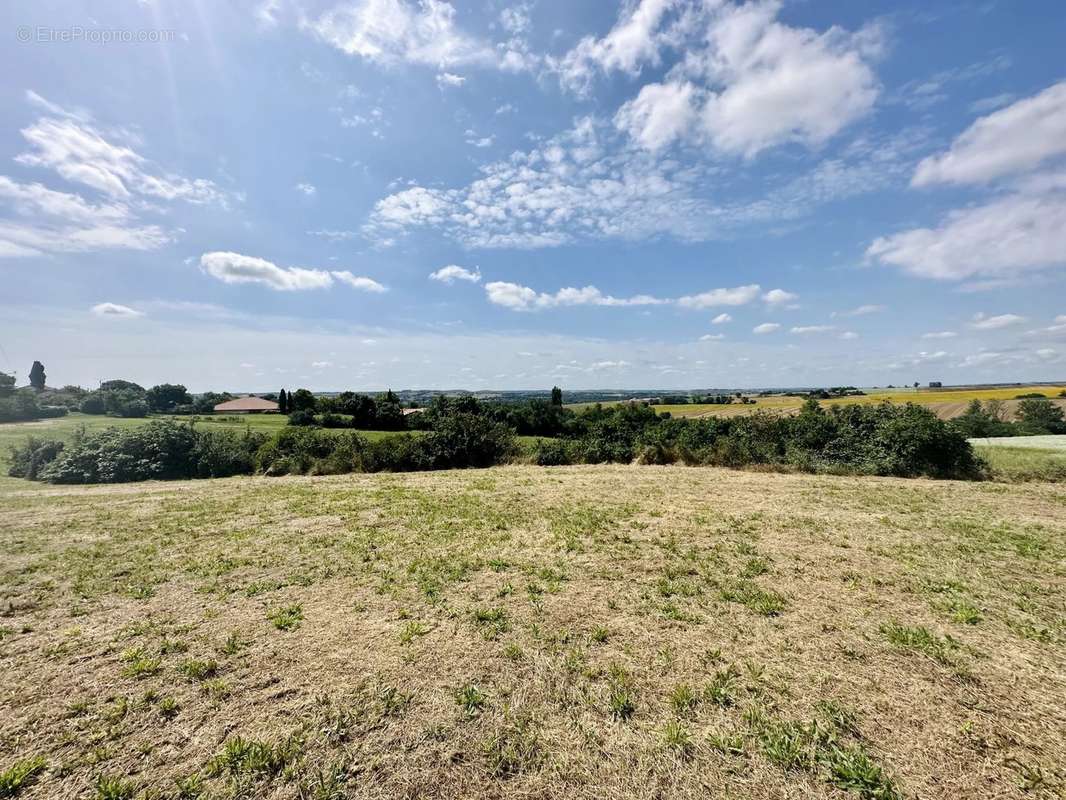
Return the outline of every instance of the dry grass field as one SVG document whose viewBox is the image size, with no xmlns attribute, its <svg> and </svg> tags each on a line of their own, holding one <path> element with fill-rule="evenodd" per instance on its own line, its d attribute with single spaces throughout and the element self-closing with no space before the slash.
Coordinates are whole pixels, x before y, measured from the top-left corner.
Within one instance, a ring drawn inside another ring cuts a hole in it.
<svg viewBox="0 0 1066 800">
<path fill-rule="evenodd" d="M 649 798 L 751 797 L 980 798 L 1064 797 L 1066 768 L 1066 486 L 1044 483 L 1015 485 L 734 472 L 709 468 L 590 466 L 310 478 L 251 478 L 96 487 L 53 487 L 0 479 L 0 796 L 26 798 Z"/>
</svg>

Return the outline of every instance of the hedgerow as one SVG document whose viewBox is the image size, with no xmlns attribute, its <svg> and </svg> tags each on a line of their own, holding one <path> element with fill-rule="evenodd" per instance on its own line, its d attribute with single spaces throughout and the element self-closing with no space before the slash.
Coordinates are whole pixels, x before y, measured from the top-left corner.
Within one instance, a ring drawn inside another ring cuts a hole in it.
<svg viewBox="0 0 1066 800">
<path fill-rule="evenodd" d="M 427 412 L 431 429 L 421 434 L 395 434 L 371 441 L 354 430 L 324 430 L 316 426 L 289 425 L 269 437 L 261 433 L 201 430 L 191 423 L 157 420 L 135 429 L 108 429 L 92 435 L 79 434 L 71 444 L 31 440 L 13 451 L 11 475 L 57 483 L 107 483 L 155 479 L 196 478 L 258 473 L 269 475 L 428 470 L 491 466 L 521 457 L 543 466 L 608 462 L 781 468 L 815 472 L 950 478 L 980 478 L 983 466 L 961 432 L 918 405 L 837 406 L 826 412 L 812 398 L 796 416 L 784 416 L 761 412 L 729 418 L 671 419 L 659 416 L 648 405 L 632 404 L 592 408 L 568 422 L 568 435 L 539 441 L 520 455 L 513 430 L 470 398 Z"/>
</svg>

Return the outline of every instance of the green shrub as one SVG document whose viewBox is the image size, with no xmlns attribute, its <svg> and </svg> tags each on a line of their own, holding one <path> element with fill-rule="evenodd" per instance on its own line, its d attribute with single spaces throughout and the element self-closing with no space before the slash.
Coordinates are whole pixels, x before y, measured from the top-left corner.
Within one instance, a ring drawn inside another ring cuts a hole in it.
<svg viewBox="0 0 1066 800">
<path fill-rule="evenodd" d="M 78 410 L 85 414 L 96 415 L 102 415 L 107 411 L 104 393 L 100 392 L 92 392 L 83 399 Z"/>
<path fill-rule="evenodd" d="M 154 479 L 173 479 L 223 476 L 250 473 L 254 466 L 253 455 L 263 441 L 263 435 L 249 433 L 242 435 L 229 431 L 197 431 L 192 424 L 161 420 L 133 429 L 110 428 L 87 436 L 79 435 L 52 460 L 38 470 L 37 478 L 54 483 L 115 483 Z"/>
<path fill-rule="evenodd" d="M 574 448 L 569 441 L 557 439 L 539 440 L 534 446 L 532 452 L 532 461 L 539 466 L 556 466 L 572 464 L 575 460 Z"/>
<path fill-rule="evenodd" d="M 11 449 L 11 464 L 8 472 L 9 476 L 36 480 L 41 469 L 54 460 L 64 448 L 64 442 L 53 440 L 40 440 L 30 435 L 22 446 L 15 445 Z"/>
</svg>

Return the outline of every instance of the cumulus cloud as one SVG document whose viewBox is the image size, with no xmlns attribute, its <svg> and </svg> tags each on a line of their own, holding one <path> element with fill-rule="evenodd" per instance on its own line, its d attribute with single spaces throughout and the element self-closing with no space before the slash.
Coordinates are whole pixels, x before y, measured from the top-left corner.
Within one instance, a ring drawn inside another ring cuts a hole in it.
<svg viewBox="0 0 1066 800">
<path fill-rule="evenodd" d="M 597 72 L 619 71 L 632 75 L 638 74 L 645 63 L 659 64 L 659 50 L 664 42 L 664 34 L 658 29 L 668 11 L 680 5 L 679 0 L 642 0 L 626 5 L 613 29 L 602 38 L 587 35 L 561 59 L 552 63 L 552 67 L 558 72 L 563 85 L 581 94 L 587 93 Z"/>
<path fill-rule="evenodd" d="M 986 203 L 950 212 L 941 224 L 934 228 L 918 228 L 876 239 L 867 249 L 867 256 L 920 277 L 944 280 L 957 280 L 974 277 L 1004 277 L 1066 264 L 1066 192 L 1052 192 L 1047 194 L 1014 193 L 994 199 Z"/>
<path fill-rule="evenodd" d="M 296 184 L 295 190 L 308 197 L 314 196 L 317 192 L 317 190 L 315 186 L 309 183 L 303 182 Z"/>
<path fill-rule="evenodd" d="M 722 312 L 724 313 L 719 314 L 712 319 L 712 324 L 718 325 L 725 324 L 731 322 L 733 318 L 730 314 Z"/>
<path fill-rule="evenodd" d="M 597 70 L 637 74 L 644 64 L 658 64 L 665 47 L 685 51 L 663 82 L 648 84 L 616 114 L 616 124 L 644 146 L 656 150 L 677 139 L 709 144 L 719 151 L 751 157 L 770 147 L 793 142 L 816 148 L 871 110 L 880 90 L 870 63 L 880 50 L 880 30 L 874 26 L 852 34 L 836 27 L 823 32 L 790 26 L 776 20 L 782 5 L 778 0 L 764 0 L 740 4 L 685 1 L 646 0 L 623 15 L 615 29 L 603 39 L 585 39 L 558 64 L 566 85 L 585 88 Z"/>
<path fill-rule="evenodd" d="M 1051 158 L 1066 154 L 1066 80 L 1053 85 L 1034 96 L 1020 100 L 976 121 L 954 141 L 946 153 L 926 158 L 919 163 L 912 180 L 912 186 L 926 186 L 939 183 L 958 184 L 982 183 L 1032 169 Z"/>
<path fill-rule="evenodd" d="M 292 267 L 284 268 L 264 259 L 225 251 L 217 251 L 203 254 L 200 259 L 200 266 L 205 273 L 227 284 L 240 284 L 251 283 L 263 285 L 275 290 L 288 291 L 325 288 L 333 284 L 332 276 L 326 271 Z"/>
<path fill-rule="evenodd" d="M 767 305 L 774 306 L 779 306 L 793 303 L 798 299 L 798 295 L 778 288 L 769 291 L 764 294 L 762 298 Z"/>
<path fill-rule="evenodd" d="M 753 328 L 753 333 L 761 335 L 772 333 L 780 329 L 781 325 L 777 323 L 763 323 Z"/>
<path fill-rule="evenodd" d="M 314 36 L 347 54 L 387 66 L 402 63 L 418 64 L 439 69 L 444 76 L 446 69 L 468 65 L 514 71 L 534 68 L 540 59 L 530 53 L 520 30 L 510 30 L 511 37 L 505 41 L 494 44 L 462 28 L 456 20 L 456 8 L 443 0 L 350 0 L 303 24 Z"/>
<path fill-rule="evenodd" d="M 808 326 L 798 326 L 790 328 L 790 333 L 796 335 L 804 335 L 830 332 L 835 330 L 835 326 L 829 325 L 812 325 Z"/>
<path fill-rule="evenodd" d="M 838 317 L 852 317 L 863 316 L 882 312 L 887 308 L 883 305 L 875 304 L 865 304 L 849 310 L 840 312 L 832 312 L 831 316 L 835 318 Z"/>
<path fill-rule="evenodd" d="M 376 281 L 367 277 L 357 276 L 349 271 L 330 271 L 292 267 L 281 267 L 264 259 L 231 252 L 217 251 L 203 254 L 200 259 L 201 269 L 207 274 L 227 284 L 259 284 L 278 291 L 296 291 L 327 288 L 338 282 L 359 290 L 375 293 L 385 292 L 387 288 Z"/>
<path fill-rule="evenodd" d="M 540 293 L 528 287 L 513 283 L 496 281 L 485 284 L 486 295 L 490 302 L 516 311 L 527 311 L 565 306 L 609 306 L 614 307 L 660 305 L 669 301 L 646 295 L 638 295 L 627 298 L 617 298 L 604 294 L 593 285 L 580 288 L 567 287 L 559 290 L 555 294 Z"/>
<path fill-rule="evenodd" d="M 454 88 L 461 87 L 466 81 L 465 77 L 455 74 L 447 72 L 441 72 L 436 77 L 437 84 L 441 88 Z"/>
<path fill-rule="evenodd" d="M 105 302 L 93 306 L 90 310 L 96 316 L 108 318 L 135 318 L 145 316 L 144 312 L 136 310 L 127 306 L 109 302 Z"/>
<path fill-rule="evenodd" d="M 384 293 L 388 289 L 380 283 L 368 277 L 355 275 L 349 271 L 333 271 L 329 274 L 336 280 L 358 290 L 373 293 Z"/>
<path fill-rule="evenodd" d="M 474 283 L 480 282 L 482 277 L 480 271 L 475 267 L 473 271 L 458 265 L 447 265 L 429 274 L 429 278 L 446 284 L 451 284 L 458 280 Z"/>
<path fill-rule="evenodd" d="M 990 316 L 980 313 L 975 314 L 971 323 L 971 327 L 978 330 L 996 330 L 1012 326 L 1020 323 L 1024 321 L 1025 317 L 1014 314 L 1005 314 Z"/>
<path fill-rule="evenodd" d="M 757 284 L 752 284 L 730 288 L 720 288 L 694 295 L 683 296 L 677 300 L 678 305 L 684 308 L 697 309 L 703 309 L 718 306 L 739 306 L 749 303 L 758 297 L 761 287 Z"/>
</svg>

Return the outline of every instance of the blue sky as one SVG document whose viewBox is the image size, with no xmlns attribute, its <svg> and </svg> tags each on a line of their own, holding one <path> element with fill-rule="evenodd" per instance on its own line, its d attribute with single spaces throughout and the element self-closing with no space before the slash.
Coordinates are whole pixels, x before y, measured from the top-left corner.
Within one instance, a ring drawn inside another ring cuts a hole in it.
<svg viewBox="0 0 1066 800">
<path fill-rule="evenodd" d="M 1061 2 L 730 2 L 726 0 L 553 1 L 315 0 L 50 2 L 7 2 L 0 11 L 0 157 L 0 369 L 25 376 L 33 359 L 45 362 L 51 385 L 125 377 L 145 384 L 180 380 L 192 389 L 495 388 L 720 387 L 1048 380 L 1066 377 L 1066 9 Z"/>
</svg>

